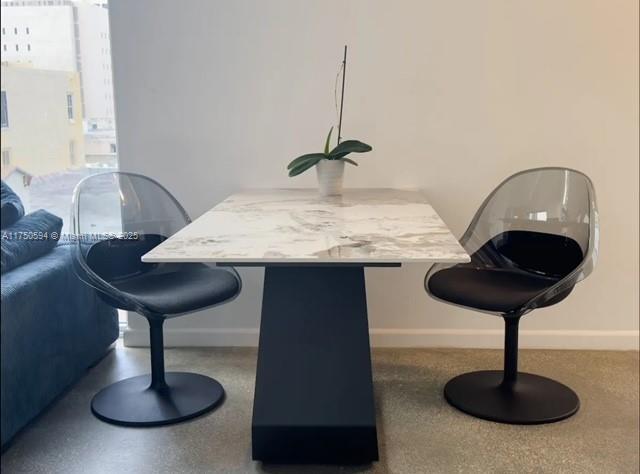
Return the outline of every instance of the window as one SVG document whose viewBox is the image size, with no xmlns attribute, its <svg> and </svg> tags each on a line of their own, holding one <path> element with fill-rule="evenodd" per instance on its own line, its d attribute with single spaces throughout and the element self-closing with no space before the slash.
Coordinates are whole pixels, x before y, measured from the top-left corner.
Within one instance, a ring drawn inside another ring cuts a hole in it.
<svg viewBox="0 0 640 474">
<path fill-rule="evenodd" d="M 110 152 L 112 153 L 116 153 L 117 150 L 116 145 L 115 143 L 111 143 L 110 146 Z"/>
<path fill-rule="evenodd" d="M 5 128 L 9 126 L 8 116 L 7 99 L 6 91 L 2 90 L 4 91 L 1 91 L 1 128 Z"/>
<path fill-rule="evenodd" d="M 67 113 L 69 121 L 74 119 L 73 98 L 73 94 L 71 93 L 67 93 L 66 97 L 67 101 Z"/>
<path fill-rule="evenodd" d="M 7 167 L 11 165 L 11 159 L 10 150 L 8 149 L 3 149 L 2 152 L 2 166 Z"/>
<path fill-rule="evenodd" d="M 69 143 L 69 158 L 71 165 L 75 165 L 76 163 L 75 145 L 75 141 L 71 140 Z"/>
<path fill-rule="evenodd" d="M 97 171 L 118 170 L 117 154 L 112 151 L 111 143 L 116 143 L 112 101 L 111 82 L 102 83 L 106 74 L 101 65 L 110 63 L 106 41 L 97 35 L 109 31 L 109 10 L 96 4 L 107 4 L 106 0 L 0 0 L 2 17 L 0 44 L 2 56 L 2 150 L 10 149 L 10 167 L 23 169 L 30 177 L 28 188 L 29 200 L 25 201 L 26 213 L 41 208 L 57 215 L 67 215 L 74 187 L 83 178 Z M 63 7 L 70 9 L 69 15 L 51 14 Z M 68 218 L 63 224 L 63 234 L 71 231 Z M 42 120 L 20 120 L 21 116 L 47 118 Z M 80 4 L 85 14 L 72 14 Z"/>
</svg>

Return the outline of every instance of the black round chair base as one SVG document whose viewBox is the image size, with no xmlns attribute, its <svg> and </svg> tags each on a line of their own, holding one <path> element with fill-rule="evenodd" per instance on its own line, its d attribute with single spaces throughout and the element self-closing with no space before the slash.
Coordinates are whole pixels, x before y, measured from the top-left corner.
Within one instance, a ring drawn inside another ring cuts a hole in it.
<svg viewBox="0 0 640 474">
<path fill-rule="evenodd" d="M 575 392 L 567 386 L 548 378 L 532 374 L 518 372 L 517 381 L 510 387 L 502 384 L 504 373 L 500 371 L 479 371 L 460 375 L 450 380 L 446 385 L 444 391 L 445 398 L 451 405 L 472 416 L 496 422 L 514 424 L 539 424 L 556 422 L 572 416 L 579 409 L 580 401 Z"/>
<path fill-rule="evenodd" d="M 119 425 L 139 427 L 157 426 L 178 423 L 201 415 L 215 408 L 224 400 L 225 392 L 220 383 L 213 379 L 199 374 L 179 372 L 166 372 L 165 379 L 168 387 L 160 390 L 150 388 L 151 376 L 145 375 L 124 379 L 105 388 L 95 395 L 91 404 L 92 411 L 96 417 L 106 422 Z"/>
</svg>

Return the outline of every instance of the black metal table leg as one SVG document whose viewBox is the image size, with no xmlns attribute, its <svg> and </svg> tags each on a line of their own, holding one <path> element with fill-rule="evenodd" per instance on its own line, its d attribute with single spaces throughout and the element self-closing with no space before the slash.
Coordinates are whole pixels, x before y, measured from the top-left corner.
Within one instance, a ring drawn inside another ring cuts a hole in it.
<svg viewBox="0 0 640 474">
<path fill-rule="evenodd" d="M 252 429 L 252 459 L 275 463 L 361 464 L 378 460 L 378 453 L 364 275 L 364 268 L 359 266 L 284 266 L 266 267 Z"/>
</svg>

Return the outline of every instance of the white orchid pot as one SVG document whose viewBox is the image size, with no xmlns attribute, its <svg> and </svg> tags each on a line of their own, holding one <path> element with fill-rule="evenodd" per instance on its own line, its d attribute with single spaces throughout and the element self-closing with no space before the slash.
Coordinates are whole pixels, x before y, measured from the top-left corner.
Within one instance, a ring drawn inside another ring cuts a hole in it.
<svg viewBox="0 0 640 474">
<path fill-rule="evenodd" d="M 344 167 L 345 164 L 343 160 L 333 160 L 321 159 L 316 165 L 316 170 L 320 195 L 323 196 L 336 196 L 342 194 Z"/>
</svg>

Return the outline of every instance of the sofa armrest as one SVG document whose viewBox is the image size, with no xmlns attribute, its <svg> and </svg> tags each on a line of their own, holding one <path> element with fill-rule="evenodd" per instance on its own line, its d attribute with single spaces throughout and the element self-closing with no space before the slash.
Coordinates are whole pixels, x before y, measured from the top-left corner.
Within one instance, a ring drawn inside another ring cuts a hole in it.
<svg viewBox="0 0 640 474">
<path fill-rule="evenodd" d="M 72 268 L 70 246 L 61 244 L 45 255 L 3 275 L 1 286 L 1 399 L 2 411 L 1 428 L 3 446 L 21 428 L 85 373 L 87 369 L 98 361 L 118 336 L 117 312 L 102 301 L 95 292 L 78 278 Z"/>
</svg>

